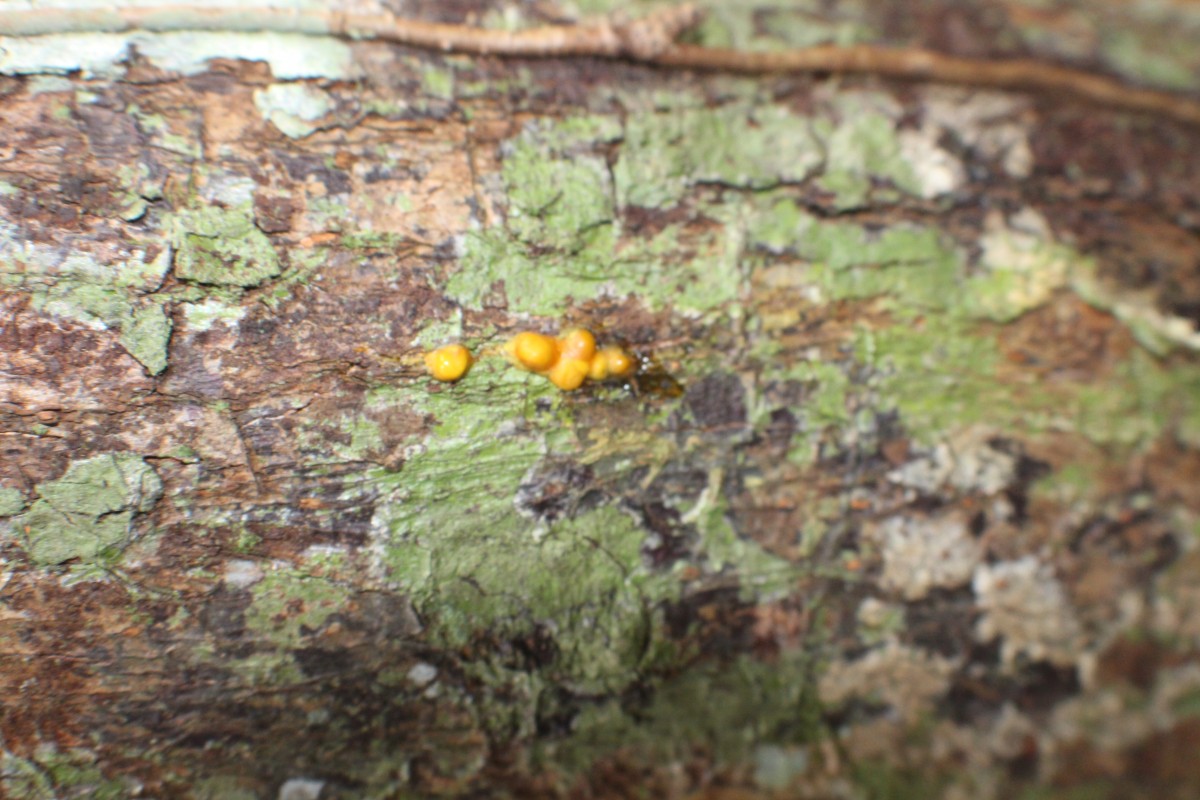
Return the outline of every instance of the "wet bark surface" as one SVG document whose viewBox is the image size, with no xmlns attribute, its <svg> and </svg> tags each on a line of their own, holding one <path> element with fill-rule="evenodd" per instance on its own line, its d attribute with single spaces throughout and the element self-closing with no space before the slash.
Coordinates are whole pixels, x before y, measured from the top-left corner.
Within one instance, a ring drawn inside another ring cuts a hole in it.
<svg viewBox="0 0 1200 800">
<path fill-rule="evenodd" d="M 671 72 L 587 59 L 509 60 L 444 56 L 375 43 L 265 34 L 131 34 L 5 42 L 0 112 L 0 794 L 13 797 L 771 797 L 1190 797 L 1199 792 L 1200 628 L 1200 130 L 1054 98 L 825 76 L 753 78 Z M 921 45 L 964 55 L 1037 55 L 1184 90 L 1200 85 L 1194 4 L 1101 8 L 1079 3 L 896 4 L 867 8 L 713 3 L 699 41 L 761 48 L 835 38 Z M 520 329 L 557 333 L 576 325 L 638 355 L 637 375 L 567 393 L 506 363 L 502 344 Z M 601 8 L 464 3 L 406 5 L 406 15 L 483 24 L 558 22 Z M 451 340 L 469 344 L 477 362 L 462 382 L 441 385 L 425 376 L 423 352 Z"/>
</svg>

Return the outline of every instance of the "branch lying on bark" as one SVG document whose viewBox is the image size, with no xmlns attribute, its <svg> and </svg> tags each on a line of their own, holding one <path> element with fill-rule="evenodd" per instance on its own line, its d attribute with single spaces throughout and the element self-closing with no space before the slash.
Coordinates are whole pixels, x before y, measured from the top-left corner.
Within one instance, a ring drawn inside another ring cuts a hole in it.
<svg viewBox="0 0 1200 800">
<path fill-rule="evenodd" d="M 689 3 L 651 13 L 635 21 L 611 19 L 579 25 L 547 26 L 517 31 L 494 30 L 454 24 L 431 23 L 383 14 L 357 14 L 315 9 L 144 7 L 101 9 L 48 8 L 0 11 L 0 35 L 24 36 L 74 32 L 172 31 L 179 30 L 270 31 L 386 40 L 410 46 L 464 54 L 530 57 L 585 56 L 628 59 L 654 66 L 757 73 L 859 73 L 930 82 L 1061 94 L 1119 109 L 1152 113 L 1200 127 L 1200 101 L 1168 92 L 1132 87 L 1101 75 L 1031 59 L 977 59 L 957 57 L 920 49 L 892 48 L 869 45 L 828 45 L 774 52 L 758 52 L 675 44 L 676 36 L 697 23 L 703 14 Z"/>
</svg>

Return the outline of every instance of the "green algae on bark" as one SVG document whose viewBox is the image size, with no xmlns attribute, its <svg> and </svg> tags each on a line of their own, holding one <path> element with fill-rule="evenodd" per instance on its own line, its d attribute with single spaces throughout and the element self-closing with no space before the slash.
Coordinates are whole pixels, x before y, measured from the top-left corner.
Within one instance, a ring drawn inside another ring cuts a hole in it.
<svg viewBox="0 0 1200 800">
<path fill-rule="evenodd" d="M 85 563 L 97 561 L 106 562 L 117 560 L 134 535 L 132 524 L 136 514 L 150 509 L 162 494 L 162 483 L 155 471 L 138 455 L 131 453 L 113 453 L 73 462 L 59 479 L 39 484 L 34 488 L 38 497 L 23 514 L 12 519 L 12 525 L 24 541 L 27 554 L 39 565 L 50 566 L 77 559 Z"/>
</svg>

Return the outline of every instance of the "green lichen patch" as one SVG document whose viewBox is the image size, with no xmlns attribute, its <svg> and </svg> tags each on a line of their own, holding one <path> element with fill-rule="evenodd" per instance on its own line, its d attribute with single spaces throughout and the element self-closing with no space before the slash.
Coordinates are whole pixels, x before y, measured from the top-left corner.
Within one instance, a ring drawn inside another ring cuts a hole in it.
<svg viewBox="0 0 1200 800">
<path fill-rule="evenodd" d="M 25 506 L 25 500 L 24 495 L 20 490 L 10 487 L 0 487 L 0 517 L 7 517 L 12 516 L 20 512 Z"/>
<path fill-rule="evenodd" d="M 537 251 L 494 229 L 468 235 L 463 263 L 447 282 L 447 294 L 468 306 L 506 304 L 510 311 L 546 315 L 561 315 L 567 308 L 599 297 L 636 295 L 649 308 L 671 308 L 682 313 L 720 311 L 740 295 L 745 277 L 740 262 L 740 237 L 737 230 L 720 226 L 685 231 L 673 225 L 648 241 L 635 241 L 616 251 L 609 236 L 602 235 L 580 253 Z"/>
<path fill-rule="evenodd" d="M 131 541 L 133 519 L 136 513 L 148 511 L 162 494 L 162 483 L 155 471 L 138 456 L 131 453 L 112 453 L 72 463 L 60 479 L 36 485 L 38 498 L 26 512 L 13 519 L 14 528 L 23 534 L 27 554 L 37 564 L 46 566 L 59 564 L 74 559 L 89 562 L 115 560 Z"/>
<path fill-rule="evenodd" d="M 706 182 L 759 190 L 784 183 L 805 181 L 817 168 L 823 159 L 821 144 L 811 130 L 808 121 L 779 106 L 758 107 L 732 104 L 713 109 L 679 108 L 634 114 L 627 120 L 623 147 L 613 172 L 619 204 L 655 208 L 675 206 L 692 186 Z"/>
<path fill-rule="evenodd" d="M 166 369 L 168 361 L 168 346 L 173 327 L 173 323 L 166 313 L 162 304 L 156 303 L 149 303 L 133 311 L 128 321 L 122 324 L 119 340 L 122 346 L 154 376 Z"/>
<path fill-rule="evenodd" d="M 600 156 L 556 149 L 558 157 L 547 159 L 545 145 L 535 133 L 519 138 L 505 159 L 503 172 L 508 193 L 508 230 L 519 240 L 570 252 L 576 252 L 596 243 L 597 237 L 606 236 L 611 240 L 614 211 L 607 165 Z M 566 136 L 563 131 L 550 130 L 560 139 Z"/>
<path fill-rule="evenodd" d="M 1007 222 L 995 214 L 987 218 L 985 235 L 981 239 L 980 274 L 971 278 L 964 307 L 968 313 L 1006 323 L 1048 301 L 1053 292 L 1065 286 L 1073 274 L 1091 271 L 1091 264 L 1073 250 L 1054 241 L 1046 220 L 1032 209 L 1024 209 Z"/>
<path fill-rule="evenodd" d="M 635 519 L 609 504 L 576 508 L 569 503 L 552 515 L 540 518 L 520 496 L 541 491 L 538 466 L 551 459 L 565 418 L 560 395 L 541 378 L 509 369 L 496 373 L 485 361 L 471 382 L 484 394 L 472 401 L 452 391 L 425 394 L 416 405 L 439 421 L 432 433 L 396 473 L 375 473 L 372 481 L 382 494 L 373 523 L 376 530 L 375 552 L 384 581 L 411 596 L 435 640 L 458 648 L 481 636 L 517 641 L 541 631 L 549 634 L 553 656 L 542 668 L 544 675 L 586 692 L 621 688 L 634 679 L 653 631 L 656 605 L 674 592 L 674 581 L 645 567 L 640 551 L 646 535 Z"/>
<path fill-rule="evenodd" d="M 164 225 L 176 250 L 174 268 L 176 276 L 183 280 L 201 284 L 228 287 L 254 287 L 280 274 L 281 268 L 278 256 L 268 237 L 255 226 L 252 209 L 248 205 L 231 209 L 208 205 L 182 209 L 166 220 Z"/>
<path fill-rule="evenodd" d="M 572 733 L 564 742 L 542 744 L 538 752 L 539 760 L 572 772 L 591 768 L 598 759 L 621 749 L 650 764 L 681 758 L 697 747 L 709 753 L 718 767 L 744 763 L 756 747 L 761 744 L 796 745 L 818 740 L 823 733 L 809 663 L 796 653 L 786 653 L 773 663 L 740 656 L 725 664 L 699 663 L 656 687 L 652 701 L 633 718 L 614 700 L 585 709 L 573 720 Z"/>
<path fill-rule="evenodd" d="M 903 157 L 901 143 L 896 132 L 896 124 L 891 118 L 871 109 L 868 101 L 863 108 L 846 101 L 843 105 L 843 120 L 836 124 L 823 118 L 815 123 L 815 130 L 827 147 L 827 159 L 818 184 L 836 196 L 835 205 L 840 210 L 861 207 L 866 202 L 874 180 L 887 180 L 897 188 L 912 194 L 921 194 L 921 185 L 907 159 Z"/>
<path fill-rule="evenodd" d="M 711 208 L 716 218 L 704 225 L 669 225 L 652 237 L 621 240 L 610 171 L 596 148 L 613 140 L 620 130 L 609 116 L 571 118 L 561 122 L 532 125 L 508 147 L 503 172 L 508 201 L 506 225 L 467 234 L 462 262 L 446 283 L 446 294 L 471 307 L 506 305 L 510 311 L 548 315 L 560 315 L 566 307 L 599 297 L 635 294 L 649 307 L 704 312 L 721 309 L 739 296 L 745 278 L 741 266 L 743 219 L 740 206 Z"/>
<path fill-rule="evenodd" d="M 209 298 L 200 302 L 183 304 L 182 309 L 186 321 L 189 328 L 194 331 L 205 331 L 211 329 L 215 324 L 222 323 L 233 326 L 237 324 L 244 316 L 247 310 L 244 306 L 228 304 L 216 298 Z"/>
<path fill-rule="evenodd" d="M 823 289 L 826 297 L 832 300 L 878 298 L 887 307 L 905 316 L 952 306 L 958 298 L 965 268 L 956 250 L 946 245 L 936 230 L 916 226 L 892 225 L 877 234 L 855 224 L 820 221 L 799 210 L 791 200 L 783 199 L 751 218 L 748 236 L 749 244 L 774 252 L 792 253 L 809 263 L 808 274 L 810 281 Z"/>
<path fill-rule="evenodd" d="M 80 749 L 61 752 L 43 746 L 32 760 L 20 759 L 6 753 L 0 761 L 0 783 L 14 800 L 50 800 L 61 797 L 87 797 L 96 800 L 122 800 L 135 791 L 135 782 L 127 780 L 105 778 L 98 765 L 100 759 L 93 753 Z"/>
<path fill-rule="evenodd" d="M 310 569 L 284 567 L 267 572 L 252 589 L 253 599 L 245 614 L 246 626 L 263 640 L 282 650 L 292 649 L 320 630 L 327 619 L 345 606 L 352 593 L 351 585 L 323 575 L 312 574 L 311 565 L 305 564 Z"/>
<path fill-rule="evenodd" d="M 168 346 L 172 326 L 161 299 L 153 295 L 163 283 L 170 265 L 171 249 L 160 246 L 132 249 L 122 258 L 102 262 L 85 252 L 63 252 L 54 248 L 20 245 L 20 232 L 12 225 L 0 224 L 0 251 L 19 268 L 0 272 L 0 285 L 29 293 L 35 310 L 100 329 L 115 329 L 121 345 L 152 374 L 159 374 L 166 367 Z"/>
</svg>

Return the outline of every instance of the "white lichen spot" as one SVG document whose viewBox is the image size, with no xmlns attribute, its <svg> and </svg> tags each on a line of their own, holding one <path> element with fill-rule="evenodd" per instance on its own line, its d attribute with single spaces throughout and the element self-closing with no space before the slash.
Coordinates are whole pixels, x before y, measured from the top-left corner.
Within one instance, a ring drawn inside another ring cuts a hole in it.
<svg viewBox="0 0 1200 800">
<path fill-rule="evenodd" d="M 998 211 L 990 212 L 984 222 L 985 231 L 979 242 L 981 249 L 980 265 L 986 272 L 986 283 L 977 294 L 976 301 L 981 312 L 996 319 L 1007 320 L 1046 302 L 1054 292 L 1067 284 L 1074 268 L 1085 260 L 1072 250 L 1056 242 L 1048 223 L 1038 211 L 1027 207 L 1013 214 L 1007 219 Z"/>
<path fill-rule="evenodd" d="M 254 91 L 255 105 L 263 117 L 288 137 L 298 139 L 309 135 L 320 127 L 319 121 L 334 108 L 334 103 L 327 93 L 306 83 L 287 83 L 274 85 Z"/>
<path fill-rule="evenodd" d="M 1000 760 L 1008 761 L 1017 758 L 1026 750 L 1028 740 L 1036 734 L 1037 730 L 1032 720 L 1010 703 L 1005 703 L 987 734 L 987 749 Z"/>
<path fill-rule="evenodd" d="M 318 800 L 325 783 L 324 781 L 306 778 L 290 778 L 280 786 L 278 800 Z"/>
<path fill-rule="evenodd" d="M 932 199 L 954 192 L 966 183 L 966 171 L 961 161 L 936 143 L 941 133 L 936 127 L 927 125 L 916 131 L 904 131 L 899 135 L 900 153 L 910 166 L 917 184 L 917 194 L 924 199 Z"/>
<path fill-rule="evenodd" d="M 753 756 L 754 762 L 754 781 L 758 786 L 777 790 L 785 788 L 808 770 L 811 760 L 807 747 L 799 746 L 787 747 L 769 744 L 764 744 L 755 748 Z"/>
<path fill-rule="evenodd" d="M 262 580 L 263 576 L 262 570 L 257 562 L 243 559 L 234 559 L 227 562 L 225 566 L 224 581 L 225 585 L 236 590 L 246 589 L 256 584 Z"/>
<path fill-rule="evenodd" d="M 1001 654 L 1004 664 L 1011 667 L 1019 656 L 1034 661 L 1047 661 L 1064 666 L 1074 665 L 1081 645 L 1082 633 L 1063 587 L 1049 566 L 1031 555 L 1018 560 L 982 565 L 975 570 L 972 583 L 978 608 L 983 612 L 976 626 L 976 638 L 985 642 L 1002 639 Z"/>
<path fill-rule="evenodd" d="M 945 130 L 986 159 L 998 160 L 1003 170 L 1012 177 L 1025 178 L 1031 174 L 1034 161 L 1028 133 L 1030 126 L 1019 118 L 1028 101 L 1010 95 L 946 87 L 933 87 L 925 91 L 925 125 L 933 124 Z"/>
<path fill-rule="evenodd" d="M 894 639 L 904 626 L 905 615 L 903 606 L 895 603 L 887 603 L 877 598 L 868 597 L 860 604 L 856 614 L 859 637 L 866 643 L 871 645 Z"/>
<path fill-rule="evenodd" d="M 432 665 L 425 662 L 418 662 L 410 668 L 406 674 L 407 680 L 416 686 L 421 687 L 429 685 L 437 678 L 438 672 L 437 668 Z"/>
<path fill-rule="evenodd" d="M 188 75 L 203 72 L 214 58 L 266 61 L 276 79 L 317 78 L 352 79 L 362 74 L 348 44 L 332 37 L 318 38 L 297 33 L 189 31 L 155 33 L 141 31 L 129 33 L 71 33 L 22 37 L 0 37 L 0 74 L 23 75 L 81 73 L 84 78 L 101 77 L 118 78 L 125 73 L 132 51 L 164 71 Z"/>
<path fill-rule="evenodd" d="M 891 517 L 866 529 L 866 536 L 879 545 L 883 560 L 883 571 L 880 581 L 884 588 L 900 594 L 907 600 L 916 600 L 926 596 L 934 588 L 953 588 L 967 584 L 982 557 L 982 548 L 968 530 L 965 520 L 955 514 L 938 518 Z"/>
<path fill-rule="evenodd" d="M 909 647 L 893 641 L 855 661 L 832 663 L 818 681 L 818 690 L 821 702 L 827 706 L 837 706 L 849 700 L 859 698 L 886 703 L 905 721 L 915 720 L 928 711 L 933 702 L 947 691 L 950 677 L 958 665 L 957 661 L 933 655 L 922 649 Z"/>
<path fill-rule="evenodd" d="M 185 320 L 189 329 L 197 332 L 210 330 L 216 323 L 222 323 L 235 331 L 246 312 L 246 308 L 238 305 L 229 305 L 215 299 L 209 299 L 199 303 L 187 303 L 182 305 Z"/>
<path fill-rule="evenodd" d="M 888 474 L 888 479 L 895 483 L 926 493 L 936 492 L 947 484 L 961 491 L 974 492 L 990 495 L 1000 492 L 1014 481 L 1017 462 L 1017 457 L 997 447 L 993 431 L 978 427 L 965 430 L 916 457 Z"/>
</svg>

